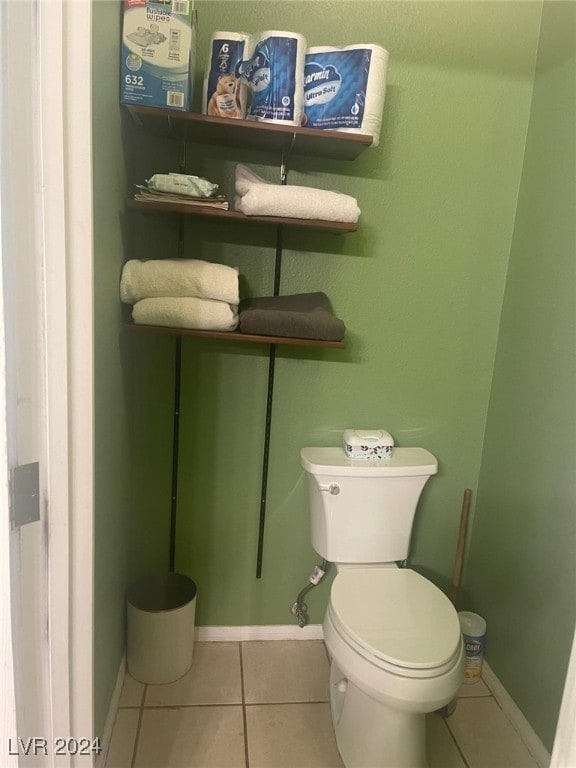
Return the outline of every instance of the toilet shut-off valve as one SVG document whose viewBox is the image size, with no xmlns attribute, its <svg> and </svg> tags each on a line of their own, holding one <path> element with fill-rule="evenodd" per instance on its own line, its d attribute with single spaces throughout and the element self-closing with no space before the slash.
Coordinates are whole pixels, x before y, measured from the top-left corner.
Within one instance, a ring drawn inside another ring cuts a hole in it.
<svg viewBox="0 0 576 768">
<path fill-rule="evenodd" d="M 305 594 L 320 582 L 325 575 L 329 564 L 325 559 L 321 564 L 315 566 L 308 580 L 309 582 L 301 591 L 298 596 L 296 601 L 291 605 L 291 613 L 296 617 L 299 627 L 302 628 L 308 623 L 308 617 L 307 615 L 308 607 L 303 601 Z"/>
<path fill-rule="evenodd" d="M 301 603 L 295 602 L 291 607 L 291 612 L 296 618 L 298 624 L 301 629 L 307 624 L 307 611 L 308 609 L 306 603 Z"/>
</svg>

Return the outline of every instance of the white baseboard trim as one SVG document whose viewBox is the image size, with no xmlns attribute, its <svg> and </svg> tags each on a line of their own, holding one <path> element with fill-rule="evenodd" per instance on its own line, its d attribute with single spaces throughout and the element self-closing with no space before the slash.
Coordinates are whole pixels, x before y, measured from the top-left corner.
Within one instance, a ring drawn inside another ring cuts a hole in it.
<svg viewBox="0 0 576 768">
<path fill-rule="evenodd" d="M 526 718 L 488 664 L 484 659 L 482 673 L 483 679 L 503 711 L 507 716 L 529 751 L 541 768 L 548 768 L 552 757 Z"/>
<path fill-rule="evenodd" d="M 265 625 L 243 626 L 200 626 L 195 629 L 195 639 L 199 641 L 232 641 L 277 640 L 323 640 L 323 632 L 321 623 L 300 628 L 296 625 Z"/>
<path fill-rule="evenodd" d="M 103 731 L 100 737 L 100 746 L 102 750 L 95 762 L 94 768 L 104 768 L 109 750 L 114 725 L 119 705 L 126 669 L 126 658 L 123 654 L 120 664 L 114 689 L 112 695 L 108 712 Z"/>
</svg>

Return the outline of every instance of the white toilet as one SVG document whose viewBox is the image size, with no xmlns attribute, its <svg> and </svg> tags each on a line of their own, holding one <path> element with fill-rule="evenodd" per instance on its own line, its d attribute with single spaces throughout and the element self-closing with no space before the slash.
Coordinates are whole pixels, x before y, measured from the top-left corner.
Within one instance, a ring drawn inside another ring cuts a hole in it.
<svg viewBox="0 0 576 768">
<path fill-rule="evenodd" d="M 351 461 L 340 448 L 303 448 L 300 461 L 308 474 L 312 545 L 321 557 L 336 564 L 337 574 L 332 585 L 328 609 L 323 624 L 325 643 L 331 658 L 330 700 L 337 745 L 346 768 L 427 768 L 425 741 L 425 714 L 437 710 L 452 700 L 464 678 L 465 658 L 458 616 L 452 604 L 438 588 L 413 570 L 396 565 L 407 558 L 417 501 L 429 477 L 438 471 L 434 455 L 421 448 L 395 448 L 391 458 L 377 462 Z"/>
</svg>

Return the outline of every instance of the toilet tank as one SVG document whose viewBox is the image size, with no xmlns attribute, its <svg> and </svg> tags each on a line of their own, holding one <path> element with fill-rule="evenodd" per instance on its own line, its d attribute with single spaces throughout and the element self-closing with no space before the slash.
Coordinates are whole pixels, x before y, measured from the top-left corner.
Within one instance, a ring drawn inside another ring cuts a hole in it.
<svg viewBox="0 0 576 768">
<path fill-rule="evenodd" d="M 412 528 L 418 499 L 429 477 L 437 472 L 437 459 L 423 448 L 396 448 L 391 458 L 377 462 L 353 461 L 347 458 L 341 448 L 303 448 L 301 452 L 301 463 L 308 475 L 312 546 L 323 558 L 336 563 L 380 563 L 402 560 L 408 556 Z"/>
</svg>

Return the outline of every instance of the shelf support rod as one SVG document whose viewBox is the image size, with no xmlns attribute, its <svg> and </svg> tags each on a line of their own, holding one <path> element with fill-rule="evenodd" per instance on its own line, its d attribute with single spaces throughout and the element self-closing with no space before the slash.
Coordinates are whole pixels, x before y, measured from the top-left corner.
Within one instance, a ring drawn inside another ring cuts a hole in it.
<svg viewBox="0 0 576 768">
<path fill-rule="evenodd" d="M 260 580 L 262 573 L 264 539 L 267 499 L 267 486 L 270 448 L 271 424 L 276 352 L 276 345 L 271 343 L 269 353 L 268 381 L 267 396 L 265 427 L 262 474 L 260 508 L 256 578 Z"/>
<path fill-rule="evenodd" d="M 261 491 L 259 525 L 256 578 L 260 580 L 262 573 L 265 523 L 267 502 L 267 486 L 268 476 L 271 432 L 276 352 L 276 344 L 270 344 L 269 351 L 269 359 L 265 427 L 263 457 Z M 277 226 L 275 267 L 274 276 L 274 296 L 279 295 L 282 255 L 282 225 Z"/>
<path fill-rule="evenodd" d="M 276 344 L 270 344 L 269 353 L 268 379 L 262 471 L 260 506 L 257 555 L 256 578 L 260 579 L 262 574 L 263 554 L 267 499 L 267 490 L 271 432 L 276 353 Z M 273 295 L 278 297 L 280 290 L 283 243 L 283 226 L 279 225 L 276 232 L 275 266 L 274 273 Z M 293 133 L 291 143 L 282 153 L 280 169 L 280 181 L 283 186 L 287 184 L 287 161 L 294 145 L 296 135 Z"/>
<path fill-rule="evenodd" d="M 174 390 L 173 434 L 172 457 L 171 498 L 170 531 L 169 558 L 169 569 L 171 573 L 175 571 L 176 530 L 177 516 L 178 476 L 179 460 L 179 441 L 181 378 L 181 337 L 177 336 L 175 340 Z"/>
<path fill-rule="evenodd" d="M 174 385 L 173 420 L 172 455 L 171 493 L 169 556 L 169 572 L 175 572 L 176 533 L 177 523 L 178 485 L 179 457 L 179 438 L 181 395 L 181 371 L 182 349 L 182 337 L 177 336 L 175 340 Z M 184 257 L 184 216 L 179 216 L 179 224 L 177 254 L 180 259 Z M 185 174 L 187 145 L 183 139 L 179 161 L 179 172 Z"/>
</svg>

